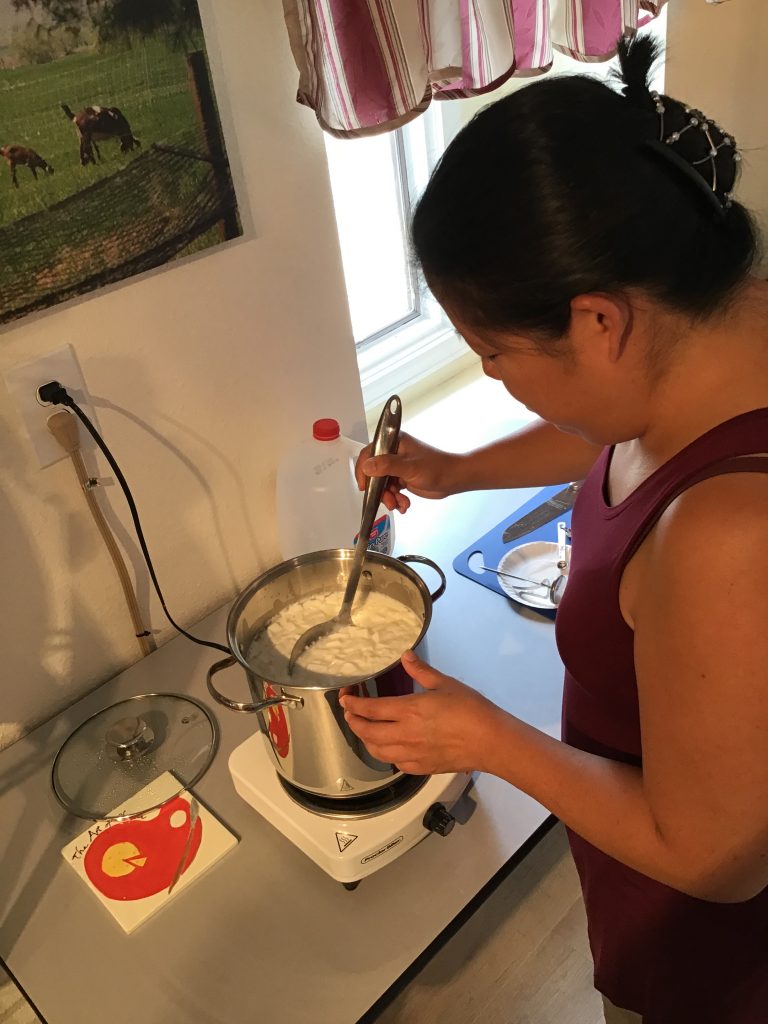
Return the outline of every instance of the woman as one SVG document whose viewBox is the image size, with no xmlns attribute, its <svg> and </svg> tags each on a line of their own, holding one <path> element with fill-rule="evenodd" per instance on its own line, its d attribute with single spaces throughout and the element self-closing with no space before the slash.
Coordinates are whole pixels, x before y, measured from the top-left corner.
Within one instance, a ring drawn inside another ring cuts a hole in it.
<svg viewBox="0 0 768 1024">
<path fill-rule="evenodd" d="M 539 82 L 485 109 L 458 135 L 438 166 L 413 218 L 413 246 L 431 288 L 488 373 L 541 418 L 525 431 L 467 456 L 450 455 L 404 436 L 398 457 L 361 458 L 357 474 L 394 476 L 385 503 L 406 511 L 406 490 L 433 499 L 468 489 L 557 483 L 586 477 L 573 514 L 572 568 L 555 627 L 564 668 L 563 742 L 555 741 L 491 704 L 473 689 L 429 667 L 409 651 L 402 662 L 425 692 L 392 699 L 343 698 L 348 721 L 373 755 L 414 774 L 476 769 L 500 776 L 541 802 L 566 824 L 584 892 L 597 986 L 606 999 L 606 1019 L 651 1024 L 764 1024 L 768 1019 L 768 634 L 766 623 L 768 452 L 768 289 L 750 274 L 757 244 L 750 217 L 730 195 L 739 160 L 734 140 L 700 113 L 648 89 L 653 43 L 620 43 L 621 92 L 582 77 Z"/>
</svg>

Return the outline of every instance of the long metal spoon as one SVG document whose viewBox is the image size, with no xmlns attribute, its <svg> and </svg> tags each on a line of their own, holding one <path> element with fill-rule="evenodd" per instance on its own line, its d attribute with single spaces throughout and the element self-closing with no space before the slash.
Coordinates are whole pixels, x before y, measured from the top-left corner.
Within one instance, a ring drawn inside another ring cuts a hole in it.
<svg viewBox="0 0 768 1024">
<path fill-rule="evenodd" d="M 387 482 L 387 477 L 368 477 L 363 499 L 360 530 L 340 610 L 333 618 L 310 627 L 297 640 L 292 649 L 288 665 L 288 674 L 292 673 L 295 663 L 306 647 L 340 627 L 352 624 L 351 611 L 363 566 L 373 523 Z M 402 402 L 396 394 L 387 400 L 380 416 L 374 436 L 372 456 L 397 453 L 402 412 Z"/>
</svg>

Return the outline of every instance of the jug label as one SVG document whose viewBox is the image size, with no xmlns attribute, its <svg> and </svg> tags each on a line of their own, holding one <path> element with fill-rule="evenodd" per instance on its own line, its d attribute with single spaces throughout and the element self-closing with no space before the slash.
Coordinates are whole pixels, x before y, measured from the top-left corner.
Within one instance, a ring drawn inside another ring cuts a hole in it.
<svg viewBox="0 0 768 1024">
<path fill-rule="evenodd" d="M 368 544 L 369 549 L 387 554 L 391 551 L 390 535 L 391 531 L 390 526 L 390 520 L 388 515 L 384 515 L 377 519 L 373 524 Z M 354 544 L 357 544 L 359 537 L 359 533 L 355 535 Z"/>
</svg>

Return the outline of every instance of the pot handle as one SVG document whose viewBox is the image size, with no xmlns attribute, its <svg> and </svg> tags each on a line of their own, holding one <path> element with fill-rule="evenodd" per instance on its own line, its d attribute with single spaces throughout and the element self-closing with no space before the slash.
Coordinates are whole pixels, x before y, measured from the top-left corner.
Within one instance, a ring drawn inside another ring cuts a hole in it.
<svg viewBox="0 0 768 1024">
<path fill-rule="evenodd" d="M 240 702 L 227 697 L 214 686 L 212 678 L 216 673 L 235 664 L 237 660 L 233 655 L 212 665 L 207 671 L 207 688 L 212 697 L 219 703 L 234 711 L 249 713 L 263 711 L 280 704 L 288 704 L 301 707 L 304 703 L 303 698 L 285 695 L 254 702 Z"/>
<path fill-rule="evenodd" d="M 405 563 L 414 562 L 425 564 L 429 566 L 437 572 L 441 581 L 440 585 L 435 592 L 430 595 L 433 602 L 437 600 L 446 591 L 447 580 L 444 572 L 436 563 L 427 557 L 419 555 L 402 555 L 397 558 Z"/>
</svg>

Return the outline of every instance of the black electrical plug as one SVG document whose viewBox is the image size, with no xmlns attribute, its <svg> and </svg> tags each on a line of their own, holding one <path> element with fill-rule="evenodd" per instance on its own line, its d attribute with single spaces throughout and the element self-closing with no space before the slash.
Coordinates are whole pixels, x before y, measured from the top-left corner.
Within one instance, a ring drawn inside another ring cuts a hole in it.
<svg viewBox="0 0 768 1024">
<path fill-rule="evenodd" d="M 37 389 L 37 394 L 40 401 L 45 404 L 72 406 L 74 404 L 73 400 L 64 387 L 60 382 L 54 380 L 46 383 Z"/>
</svg>

